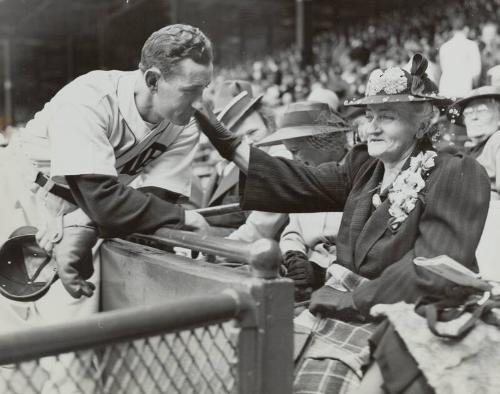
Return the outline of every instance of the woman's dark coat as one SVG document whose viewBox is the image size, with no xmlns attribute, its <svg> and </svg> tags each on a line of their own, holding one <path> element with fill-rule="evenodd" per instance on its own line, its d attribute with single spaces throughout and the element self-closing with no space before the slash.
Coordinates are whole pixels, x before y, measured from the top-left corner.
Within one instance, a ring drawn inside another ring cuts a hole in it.
<svg viewBox="0 0 500 394">
<path fill-rule="evenodd" d="M 369 156 L 366 145 L 359 145 L 353 148 L 342 165 L 329 163 L 316 168 L 308 167 L 290 160 L 272 157 L 255 148 L 251 149 L 250 164 L 247 176 L 241 178 L 242 208 L 286 213 L 295 212 L 344 211 L 337 243 L 337 262 L 355 272 L 372 280 L 353 291 L 354 304 L 366 316 L 373 305 L 380 303 L 392 303 L 400 301 L 414 302 L 419 297 L 425 294 L 444 291 L 449 283 L 432 274 L 424 272 L 413 264 L 415 256 L 432 257 L 445 254 L 477 272 L 475 253 L 487 215 L 490 195 L 490 185 L 485 170 L 473 159 L 461 155 L 439 154 L 414 209 L 395 232 L 388 227 L 390 202 L 387 198 L 377 209 L 373 209 L 372 198 L 382 180 L 384 169 L 381 161 Z M 430 144 L 414 150 L 414 156 L 424 149 L 431 149 Z"/>
</svg>

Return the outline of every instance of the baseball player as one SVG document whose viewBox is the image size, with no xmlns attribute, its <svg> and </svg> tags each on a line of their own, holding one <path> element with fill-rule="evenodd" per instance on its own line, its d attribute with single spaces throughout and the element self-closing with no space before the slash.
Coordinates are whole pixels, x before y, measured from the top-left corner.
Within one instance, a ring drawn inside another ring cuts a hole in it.
<svg viewBox="0 0 500 394">
<path fill-rule="evenodd" d="M 211 42 L 200 30 L 191 26 L 178 24 L 165 27 L 153 33 L 144 44 L 138 71 L 94 71 L 75 79 L 57 93 L 0 154 L 0 218 L 0 246 L 20 226 L 31 225 L 40 229 L 37 237 L 39 244 L 53 253 L 61 281 L 56 281 L 42 298 L 34 302 L 19 303 L 0 297 L 1 332 L 83 316 L 97 310 L 97 296 L 91 297 L 96 287 L 98 268 L 93 276 L 91 249 L 99 237 L 114 237 L 136 232 L 150 232 L 164 226 L 204 231 L 208 226 L 202 217 L 175 204 L 179 197 L 190 193 L 191 165 L 199 135 L 196 125 L 189 123 L 194 111 L 191 105 L 199 100 L 205 87 L 210 83 L 213 71 Z"/>
</svg>

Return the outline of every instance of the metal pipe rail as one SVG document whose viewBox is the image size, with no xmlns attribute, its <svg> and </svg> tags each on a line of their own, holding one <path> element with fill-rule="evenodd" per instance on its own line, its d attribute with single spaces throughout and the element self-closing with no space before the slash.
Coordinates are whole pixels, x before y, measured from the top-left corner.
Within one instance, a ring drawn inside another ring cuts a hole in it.
<svg viewBox="0 0 500 394">
<path fill-rule="evenodd" d="M 269 279 L 273 279 L 278 276 L 278 272 L 282 259 L 281 252 L 276 241 L 269 239 L 261 239 L 254 242 L 250 243 L 211 236 L 204 236 L 191 232 L 165 228 L 161 228 L 155 232 L 155 235 L 134 234 L 129 240 L 136 241 L 155 242 L 162 246 L 175 247 L 181 247 L 209 254 L 217 255 L 250 265 L 255 276 L 260 278 Z"/>
<path fill-rule="evenodd" d="M 55 324 L 0 336 L 0 365 L 20 363 L 47 356 L 99 347 L 119 342 L 137 339 L 144 337 L 176 332 L 219 323 L 236 318 L 246 327 L 254 327 L 256 323 L 254 303 L 248 295 L 234 291 L 226 291 L 217 295 L 191 297 L 165 304 L 105 312 L 94 315 L 85 319 L 68 323 Z"/>
<path fill-rule="evenodd" d="M 205 217 L 209 217 L 214 216 L 226 214 L 230 213 L 241 212 L 242 210 L 239 203 L 233 203 L 231 204 L 227 204 L 216 206 L 202 208 L 194 209 L 193 211 L 198 213 Z"/>
</svg>

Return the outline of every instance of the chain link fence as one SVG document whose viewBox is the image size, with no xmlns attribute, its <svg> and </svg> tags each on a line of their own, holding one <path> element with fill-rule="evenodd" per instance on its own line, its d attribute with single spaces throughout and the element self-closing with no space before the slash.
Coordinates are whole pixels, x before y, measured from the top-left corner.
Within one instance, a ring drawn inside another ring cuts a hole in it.
<svg viewBox="0 0 500 394">
<path fill-rule="evenodd" d="M 176 233 L 172 232 L 163 235 L 167 241 L 189 247 L 191 243 L 203 243 L 201 250 L 209 254 L 230 247 L 223 255 L 227 257 L 243 255 L 243 259 L 252 266 L 251 275 L 211 264 L 190 264 L 188 259 L 160 252 L 148 253 L 149 248 L 134 249 L 134 244 L 124 241 L 108 241 L 101 250 L 107 263 L 102 273 L 103 286 L 102 303 L 104 311 L 84 318 L 0 335 L 0 394 L 44 394 L 227 393 L 250 394 L 287 394 L 292 392 L 293 366 L 293 333 L 292 316 L 293 282 L 276 277 L 278 246 L 273 244 L 243 245 L 226 243 L 206 237 L 199 240 L 184 232 Z"/>
<path fill-rule="evenodd" d="M 161 393 L 231 393 L 235 390 L 237 378 L 237 346 L 238 330 L 231 322 L 201 327 L 196 329 L 144 338 L 128 342 L 119 343 L 90 350 L 66 353 L 2 367 L 0 382 L 0 392 L 5 394 L 72 393 L 99 394 L 142 393 L 146 394 Z"/>
<path fill-rule="evenodd" d="M 25 336 L 26 340 L 17 340 L 12 336 L 10 348 L 3 347 L 5 351 L 14 353 L 11 364 L 5 364 L 7 357 L 0 356 L 1 363 L 0 372 L 0 394 L 100 394 L 207 393 L 235 393 L 238 387 L 238 366 L 239 362 L 238 345 L 241 330 L 238 325 L 236 305 L 230 305 L 231 297 L 226 295 L 213 300 L 215 302 L 222 300 L 227 303 L 224 310 L 212 312 L 197 307 L 198 302 L 183 304 L 193 309 L 187 319 L 178 318 L 180 307 L 163 307 L 139 315 L 134 310 L 118 312 L 122 317 L 112 329 L 94 343 L 103 345 L 92 346 L 91 341 L 84 344 L 73 341 L 75 334 L 93 336 L 99 335 L 108 320 L 112 320 L 116 314 L 106 312 L 89 318 L 95 322 L 69 327 L 69 338 L 64 339 L 64 349 L 75 347 L 76 351 L 64 351 L 50 350 L 50 344 L 44 343 L 40 357 L 29 357 L 30 351 L 29 346 L 35 346 L 37 337 L 41 341 L 50 339 L 46 333 L 33 331 L 34 337 Z M 66 332 L 61 324 L 49 337 L 64 337 Z M 145 331 L 141 333 L 134 332 L 134 327 L 139 327 L 141 320 L 145 321 Z M 12 339 L 20 344 L 21 357 L 16 351 Z M 0 338 L 0 351 L 9 338 Z M 152 323 L 143 317 L 150 319 L 164 320 Z M 163 317 L 170 312 L 171 317 Z M 204 307 L 210 306 L 208 301 Z"/>
</svg>

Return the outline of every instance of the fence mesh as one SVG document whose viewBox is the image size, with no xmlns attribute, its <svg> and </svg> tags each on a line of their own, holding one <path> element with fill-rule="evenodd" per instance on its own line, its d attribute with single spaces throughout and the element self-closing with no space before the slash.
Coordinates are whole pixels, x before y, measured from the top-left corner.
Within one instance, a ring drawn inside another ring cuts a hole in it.
<svg viewBox="0 0 500 394">
<path fill-rule="evenodd" d="M 45 357 L 22 363 L 0 367 L 0 393 L 25 394 L 37 393 L 48 394 L 57 394 L 80 393 L 84 394 L 175 393 L 234 393 L 237 387 L 237 365 L 238 361 L 237 346 L 239 330 L 231 321 L 226 323 L 207 326 L 181 332 L 148 337 L 132 341 L 113 344 L 98 348 Z"/>
</svg>

